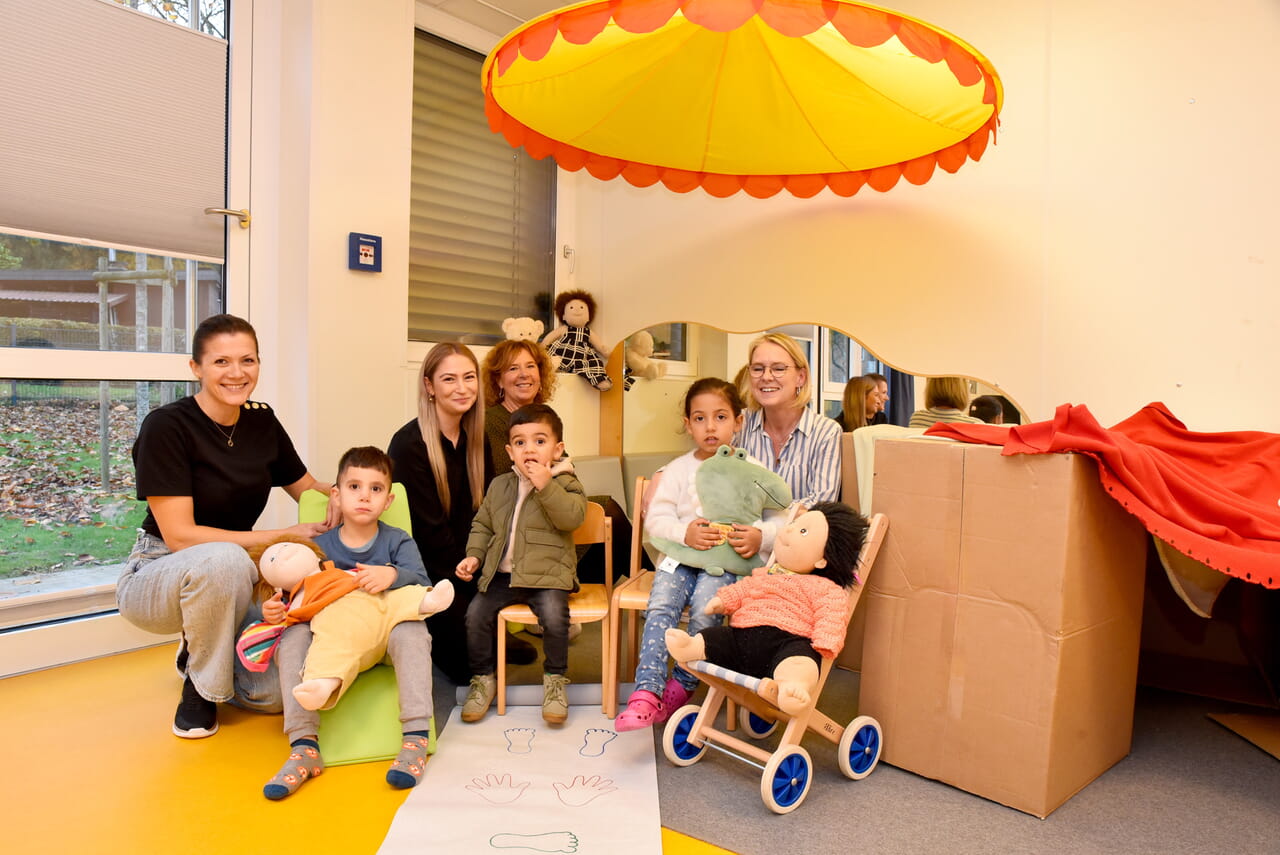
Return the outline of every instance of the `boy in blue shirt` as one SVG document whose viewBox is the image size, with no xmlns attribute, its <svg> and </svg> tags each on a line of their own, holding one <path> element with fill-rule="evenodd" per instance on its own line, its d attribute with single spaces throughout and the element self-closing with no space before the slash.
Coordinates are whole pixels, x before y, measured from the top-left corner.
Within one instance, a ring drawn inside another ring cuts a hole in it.
<svg viewBox="0 0 1280 855">
<path fill-rule="evenodd" d="M 432 586 L 414 539 L 406 532 L 378 520 L 391 503 L 392 462 L 379 448 L 368 446 L 349 449 L 340 460 L 338 476 L 331 492 L 342 513 L 342 524 L 319 535 L 314 540 L 338 569 L 351 571 L 360 589 L 372 594 L 413 584 Z M 412 788 L 422 777 L 428 744 L 432 704 L 430 636 L 422 620 L 400 622 L 392 629 L 387 644 L 387 658 L 396 669 L 404 742 L 386 777 L 387 783 L 396 788 Z M 288 762 L 264 787 L 264 796 L 275 801 L 286 797 L 324 770 L 317 737 L 319 720 L 317 709 L 324 705 L 325 698 L 300 698 L 295 695 L 311 638 L 310 626 L 302 622 L 285 631 L 278 650 L 285 728 L 292 747 Z M 279 591 L 263 605 L 264 620 L 273 623 L 283 622 L 287 607 Z M 436 586 L 435 595 L 452 600 L 452 587 L 446 582 Z"/>
</svg>

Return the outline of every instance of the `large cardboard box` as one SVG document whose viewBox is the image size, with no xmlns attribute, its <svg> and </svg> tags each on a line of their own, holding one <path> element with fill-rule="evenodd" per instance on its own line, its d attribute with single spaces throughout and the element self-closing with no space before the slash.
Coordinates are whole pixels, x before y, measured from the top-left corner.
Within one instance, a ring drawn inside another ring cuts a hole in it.
<svg viewBox="0 0 1280 855">
<path fill-rule="evenodd" d="M 1092 459 L 1066 454 L 1002 456 L 998 448 L 914 438 L 877 443 L 875 482 L 876 509 L 889 516 L 889 532 L 859 608 L 867 609 L 859 710 L 882 722 L 884 761 L 1043 818 L 1130 751 L 1143 596 L 1146 536 L 1139 523 L 1103 492 Z"/>
</svg>

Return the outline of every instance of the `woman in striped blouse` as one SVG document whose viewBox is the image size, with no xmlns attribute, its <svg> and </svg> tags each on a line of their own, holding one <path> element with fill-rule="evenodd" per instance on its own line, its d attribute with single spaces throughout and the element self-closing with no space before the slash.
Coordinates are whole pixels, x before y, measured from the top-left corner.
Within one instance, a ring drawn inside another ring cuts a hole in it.
<svg viewBox="0 0 1280 855">
<path fill-rule="evenodd" d="M 814 502 L 839 500 L 841 477 L 840 427 L 837 422 L 810 409 L 809 364 L 799 344 L 792 337 L 779 333 L 767 333 L 755 338 L 750 347 L 747 367 L 750 401 L 743 427 L 735 439 L 735 444 L 782 477 L 791 488 L 794 499 L 811 506 Z"/>
</svg>

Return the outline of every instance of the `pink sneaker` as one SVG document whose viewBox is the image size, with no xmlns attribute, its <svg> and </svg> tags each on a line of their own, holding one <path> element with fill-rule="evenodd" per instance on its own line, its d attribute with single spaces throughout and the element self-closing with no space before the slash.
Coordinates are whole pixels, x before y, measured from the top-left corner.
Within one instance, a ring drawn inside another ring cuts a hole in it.
<svg viewBox="0 0 1280 855">
<path fill-rule="evenodd" d="M 654 693 L 646 690 L 636 690 L 629 698 L 625 709 L 617 715 L 614 721 L 614 729 L 619 732 L 624 732 L 646 728 L 665 720 L 666 716 L 662 714 L 662 703 Z"/>
<path fill-rule="evenodd" d="M 673 713 L 688 702 L 694 692 L 684 687 L 676 678 L 672 677 L 666 682 L 661 701 L 661 717 L 656 723 L 663 722 Z"/>
</svg>

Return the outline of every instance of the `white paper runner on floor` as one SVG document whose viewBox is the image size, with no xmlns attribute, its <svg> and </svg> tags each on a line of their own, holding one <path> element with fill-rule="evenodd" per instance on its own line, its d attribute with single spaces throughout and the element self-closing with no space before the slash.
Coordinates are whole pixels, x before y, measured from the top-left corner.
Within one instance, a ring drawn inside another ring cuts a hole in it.
<svg viewBox="0 0 1280 855">
<path fill-rule="evenodd" d="M 553 727 L 542 720 L 540 706 L 508 706 L 506 716 L 498 716 L 494 707 L 480 723 L 462 724 L 459 707 L 454 708 L 439 738 L 437 753 L 430 758 L 423 778 L 399 810 L 379 851 L 385 855 L 416 853 L 493 853 L 497 855 L 528 855 L 544 853 L 661 855 L 661 826 L 652 732 L 647 729 L 618 734 L 596 706 L 572 706 L 565 724 Z"/>
</svg>

